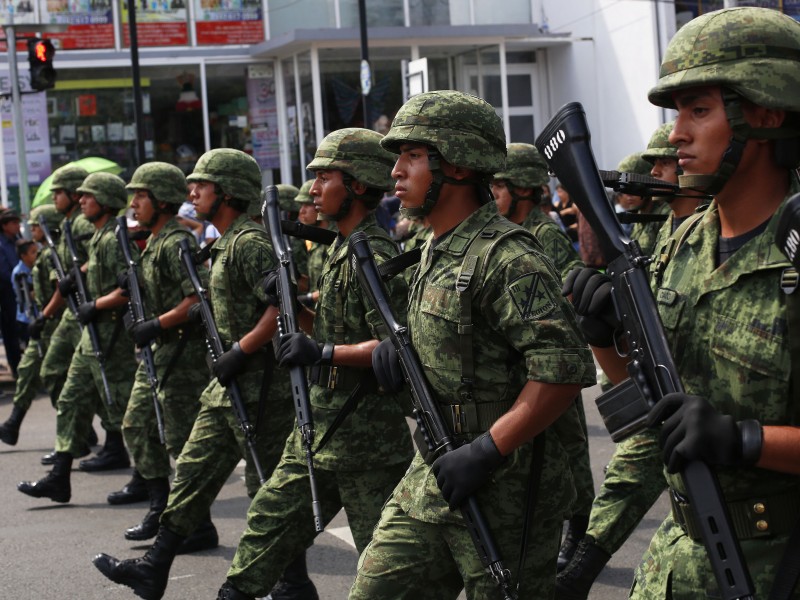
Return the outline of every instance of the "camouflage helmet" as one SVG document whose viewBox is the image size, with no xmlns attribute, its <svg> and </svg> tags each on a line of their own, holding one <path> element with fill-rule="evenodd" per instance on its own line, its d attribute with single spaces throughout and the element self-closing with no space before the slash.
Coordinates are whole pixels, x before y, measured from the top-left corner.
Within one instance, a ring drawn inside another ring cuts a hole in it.
<svg viewBox="0 0 800 600">
<path fill-rule="evenodd" d="M 668 158 L 677 160 L 677 147 L 669 142 L 669 136 L 674 127 L 674 122 L 669 122 L 658 127 L 652 135 L 649 141 L 646 151 L 641 154 L 641 157 L 652 164 L 659 158 Z"/>
<path fill-rule="evenodd" d="M 534 145 L 522 143 L 512 143 L 507 145 L 507 158 L 505 164 L 505 168 L 493 175 L 494 179 L 509 181 L 511 185 L 521 188 L 539 188 L 549 182 L 549 167 Z"/>
<path fill-rule="evenodd" d="M 239 150 L 227 148 L 218 148 L 205 153 L 198 160 L 192 173 L 186 177 L 187 182 L 207 181 L 218 185 L 223 193 L 248 205 L 253 202 L 260 202 L 261 196 L 261 169 L 253 157 Z"/>
<path fill-rule="evenodd" d="M 652 165 L 644 159 L 641 152 L 637 152 L 627 156 L 621 160 L 617 168 L 618 172 L 632 173 L 642 175 L 650 175 Z"/>
<path fill-rule="evenodd" d="M 58 211 L 54 205 L 50 204 L 43 204 L 32 209 L 28 220 L 28 225 L 40 225 L 40 218 L 43 217 L 46 225 L 51 231 L 60 229 L 60 225 L 65 215 Z"/>
<path fill-rule="evenodd" d="M 503 170 L 506 156 L 506 140 L 502 121 L 491 105 L 476 96 L 452 90 L 443 90 L 423 93 L 412 97 L 399 110 L 395 117 L 390 130 L 380 143 L 383 147 L 399 154 L 399 146 L 407 142 L 421 143 L 436 148 L 441 156 L 450 164 L 490 175 Z"/>
<path fill-rule="evenodd" d="M 150 162 L 139 166 L 133 174 L 130 183 L 125 187 L 129 190 L 148 190 L 157 201 L 172 204 L 181 204 L 186 201 L 188 193 L 185 176 L 177 166 L 163 162 Z"/>
<path fill-rule="evenodd" d="M 295 200 L 299 192 L 298 188 L 289 184 L 277 184 L 278 194 L 278 202 L 280 210 L 291 213 L 299 211 L 301 205 Z"/>
<path fill-rule="evenodd" d="M 88 175 L 82 184 L 76 191 L 82 194 L 89 194 L 93 195 L 99 204 L 114 209 L 123 209 L 127 204 L 128 196 L 125 187 L 125 183 L 119 176 L 104 172 L 97 172 Z"/>
<path fill-rule="evenodd" d="M 717 85 L 730 89 L 753 103 L 769 108 L 800 112 L 800 59 L 800 26 L 794 19 L 775 10 L 751 7 L 738 7 L 709 12 L 694 19 L 682 27 L 670 41 L 661 65 L 658 84 L 648 92 L 649 101 L 658 106 L 675 108 L 671 93 L 679 89 L 696 86 Z"/>
<path fill-rule="evenodd" d="M 62 189 L 70 193 L 75 193 L 77 189 L 83 182 L 89 174 L 84 168 L 77 166 L 68 164 L 57 169 L 53 172 L 50 185 L 51 192 Z"/>
<path fill-rule="evenodd" d="M 310 194 L 310 190 L 315 180 L 313 179 L 309 179 L 303 183 L 298 192 L 295 198 L 295 202 L 300 205 L 309 204 L 313 204 L 313 198 Z"/>
<path fill-rule="evenodd" d="M 306 167 L 310 171 L 330 169 L 342 171 L 368 187 L 384 191 L 394 188 L 391 173 L 396 158 L 381 147 L 382 136 L 375 131 L 359 128 L 344 128 L 332 132 L 323 139 L 316 151 L 314 158 Z"/>
</svg>

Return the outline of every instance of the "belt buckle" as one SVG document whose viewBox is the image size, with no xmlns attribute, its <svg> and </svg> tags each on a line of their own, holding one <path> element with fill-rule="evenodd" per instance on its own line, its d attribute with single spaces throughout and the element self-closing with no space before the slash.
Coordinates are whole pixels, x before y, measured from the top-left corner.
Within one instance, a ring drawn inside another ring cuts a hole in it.
<svg viewBox="0 0 800 600">
<path fill-rule="evenodd" d="M 327 388 L 332 390 L 335 389 L 336 385 L 337 367 L 332 365 L 329 369 L 329 374 L 327 384 Z"/>
<path fill-rule="evenodd" d="M 462 423 L 461 418 L 462 414 L 461 409 L 461 405 L 455 404 L 457 405 L 451 405 L 453 428 L 455 434 L 462 434 Z"/>
</svg>

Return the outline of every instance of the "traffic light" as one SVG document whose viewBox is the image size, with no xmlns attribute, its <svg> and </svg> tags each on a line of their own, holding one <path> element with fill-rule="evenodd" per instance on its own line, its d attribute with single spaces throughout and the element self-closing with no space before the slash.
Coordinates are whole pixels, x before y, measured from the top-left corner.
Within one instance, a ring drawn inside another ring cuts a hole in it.
<svg viewBox="0 0 800 600">
<path fill-rule="evenodd" d="M 46 39 L 32 38 L 28 40 L 28 48 L 30 72 L 30 83 L 33 90 L 39 91 L 54 88 L 56 79 L 56 72 L 52 63 L 55 53 L 55 48 L 50 40 Z"/>
</svg>

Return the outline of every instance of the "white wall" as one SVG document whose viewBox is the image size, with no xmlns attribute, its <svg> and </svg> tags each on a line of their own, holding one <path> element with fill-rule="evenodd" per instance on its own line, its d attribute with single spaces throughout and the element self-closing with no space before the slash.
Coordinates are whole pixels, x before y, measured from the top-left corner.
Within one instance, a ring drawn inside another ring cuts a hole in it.
<svg viewBox="0 0 800 600">
<path fill-rule="evenodd" d="M 644 150 L 651 134 L 663 121 L 662 111 L 648 102 L 647 91 L 656 83 L 659 64 L 655 7 L 659 3 L 637 0 L 539 0 L 552 33 L 570 33 L 575 40 L 571 45 L 548 49 L 548 67 L 551 105 L 554 112 L 566 102 L 581 101 L 587 114 L 595 156 L 601 169 L 615 169 L 620 159 L 633 152 Z M 541 20 L 541 14 L 535 14 L 535 20 Z"/>
</svg>

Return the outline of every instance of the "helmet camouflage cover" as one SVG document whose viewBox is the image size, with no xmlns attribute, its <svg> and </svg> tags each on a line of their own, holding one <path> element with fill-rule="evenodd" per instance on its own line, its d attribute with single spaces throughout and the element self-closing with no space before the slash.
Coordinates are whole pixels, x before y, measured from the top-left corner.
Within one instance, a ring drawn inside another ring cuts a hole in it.
<svg viewBox="0 0 800 600">
<path fill-rule="evenodd" d="M 356 180 L 367 186 L 378 190 L 387 191 L 393 188 L 392 169 L 395 163 L 395 156 L 381 147 L 381 134 L 371 130 L 359 128 L 344 128 L 332 132 L 323 139 L 316 151 L 314 158 L 306 167 L 309 171 L 324 170 L 339 170 L 351 176 Z"/>
<path fill-rule="evenodd" d="M 494 179 L 509 181 L 511 185 L 521 188 L 539 188 L 549 182 L 549 167 L 534 145 L 522 143 L 512 143 L 507 145 L 507 156 L 504 169 L 494 174 Z"/>
<path fill-rule="evenodd" d="M 278 203 L 281 210 L 287 212 L 297 212 L 300 208 L 300 204 L 296 202 L 296 198 L 299 192 L 298 188 L 289 184 L 277 184 L 278 194 Z"/>
<path fill-rule="evenodd" d="M 31 225 L 39 225 L 40 218 L 43 217 L 48 229 L 52 230 L 59 229 L 61 221 L 64 219 L 64 214 L 58 211 L 54 205 L 50 204 L 44 204 L 32 209 L 29 217 L 28 224 Z"/>
<path fill-rule="evenodd" d="M 632 173 L 642 175 L 650 175 L 652 165 L 642 158 L 642 153 L 638 152 L 627 156 L 621 160 L 617 168 L 618 172 Z"/>
<path fill-rule="evenodd" d="M 131 190 L 148 190 L 157 201 L 173 204 L 182 204 L 187 198 L 188 190 L 184 174 L 177 166 L 162 162 L 150 162 L 142 165 L 136 169 L 126 189 Z"/>
<path fill-rule="evenodd" d="M 300 205 L 313 203 L 313 199 L 310 194 L 310 190 L 315 180 L 313 179 L 309 179 L 303 183 L 299 190 L 297 195 L 294 201 Z"/>
<path fill-rule="evenodd" d="M 652 164 L 659 158 L 671 158 L 677 160 L 677 147 L 670 143 L 668 138 L 674 127 L 674 121 L 660 125 L 652 135 L 648 144 L 646 151 L 642 153 L 641 157 Z"/>
<path fill-rule="evenodd" d="M 52 191 L 62 189 L 70 193 L 74 193 L 83 182 L 89 174 L 84 168 L 72 165 L 65 165 L 54 171 L 52 175 L 50 186 Z"/>
<path fill-rule="evenodd" d="M 696 86 L 717 85 L 728 88 L 755 104 L 770 108 L 799 112 L 800 106 L 800 23 L 776 10 L 751 7 L 739 7 L 719 10 L 699 16 L 682 27 L 670 41 L 661 65 L 658 84 L 648 92 L 649 101 L 658 106 L 674 108 L 672 93 L 679 89 Z"/>
<path fill-rule="evenodd" d="M 452 90 L 441 90 L 423 93 L 412 97 L 401 107 L 395 117 L 390 130 L 380 143 L 385 148 L 399 154 L 399 146 L 406 142 L 420 143 L 436 148 L 443 159 L 452 165 L 471 169 L 489 175 L 496 173 L 504 168 L 506 155 L 506 140 L 502 122 L 492 106 L 482 99 L 472 95 Z"/>
<path fill-rule="evenodd" d="M 223 193 L 248 205 L 254 202 L 259 203 L 261 198 L 261 169 L 253 157 L 239 150 L 227 148 L 218 148 L 205 153 L 198 160 L 192 173 L 186 178 L 187 182 L 207 181 L 218 185 Z"/>
<path fill-rule="evenodd" d="M 123 209 L 127 204 L 128 196 L 125 187 L 125 183 L 119 176 L 104 172 L 96 172 L 88 175 L 82 184 L 76 191 L 82 194 L 89 194 L 93 195 L 99 204 L 114 209 Z"/>
</svg>

